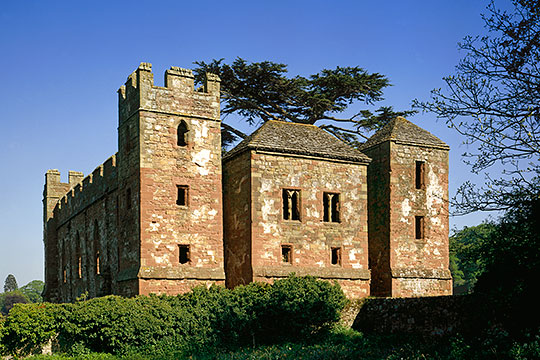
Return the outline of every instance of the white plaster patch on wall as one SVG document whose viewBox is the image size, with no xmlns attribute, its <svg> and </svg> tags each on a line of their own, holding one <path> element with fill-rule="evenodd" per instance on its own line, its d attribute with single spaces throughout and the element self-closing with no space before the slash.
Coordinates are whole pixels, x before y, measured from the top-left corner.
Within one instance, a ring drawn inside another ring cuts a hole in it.
<svg viewBox="0 0 540 360">
<path fill-rule="evenodd" d="M 160 224 L 158 223 L 152 223 L 154 222 L 150 223 L 150 231 L 153 232 L 158 231 L 159 229 Z"/>
<path fill-rule="evenodd" d="M 263 178 L 260 180 L 261 182 L 260 192 L 268 192 L 273 190 L 275 186 L 272 180 L 268 179 L 263 179 Z M 244 178 L 242 178 L 242 183 L 244 180 Z"/>
<path fill-rule="evenodd" d="M 198 124 L 200 124 L 200 127 L 195 128 L 195 139 L 197 140 L 201 140 L 208 137 L 208 129 L 207 125 L 203 122 Z"/>
<path fill-rule="evenodd" d="M 316 262 L 316 265 L 320 267 L 323 267 L 324 266 L 324 262 L 322 261 L 318 261 L 320 262 Z"/>
<path fill-rule="evenodd" d="M 166 264 L 170 263 L 169 259 L 169 255 L 167 254 L 161 255 L 163 256 L 158 256 L 152 253 L 152 257 L 154 260 L 156 264 Z"/>
<path fill-rule="evenodd" d="M 306 207 L 306 214 L 308 218 L 314 218 L 319 219 L 320 215 L 319 211 L 318 211 L 316 206 Z"/>
<path fill-rule="evenodd" d="M 274 209 L 274 205 L 275 203 L 274 199 L 265 199 L 267 198 L 263 199 L 263 204 L 261 208 L 261 216 L 263 221 L 268 221 L 269 219 L 269 215 L 273 215 L 277 212 Z"/>
<path fill-rule="evenodd" d="M 442 204 L 444 195 L 444 191 L 443 187 L 439 183 L 439 179 L 432 166 L 430 164 L 428 174 L 428 181 L 426 185 L 426 203 L 428 210 L 430 216 L 436 216 L 438 211 L 435 205 Z"/>
<path fill-rule="evenodd" d="M 274 236 L 279 237 L 279 229 L 277 225 L 277 224 L 262 222 L 258 223 L 263 227 L 263 232 L 266 234 L 271 234 Z"/>
<path fill-rule="evenodd" d="M 351 249 L 349 252 L 349 260 L 352 261 L 357 261 L 356 254 L 360 253 L 359 252 L 358 249 Z"/>
<path fill-rule="evenodd" d="M 193 163 L 197 164 L 199 174 L 203 176 L 209 175 L 209 171 L 206 167 L 207 163 L 209 162 L 211 157 L 211 153 L 210 149 L 203 149 L 196 153 L 194 154 L 192 158 Z"/>
<path fill-rule="evenodd" d="M 176 245 L 166 245 L 166 247 L 169 251 L 174 252 L 176 248 Z"/>
<path fill-rule="evenodd" d="M 405 223 L 409 223 L 409 214 L 412 208 L 409 202 L 409 199 L 407 198 L 403 200 L 401 206 L 402 212 L 402 216 L 400 220 L 400 221 Z"/>
<path fill-rule="evenodd" d="M 439 217 L 435 216 L 430 216 L 430 220 L 432 224 L 432 225 L 436 226 L 440 226 L 441 224 L 441 219 Z"/>
</svg>

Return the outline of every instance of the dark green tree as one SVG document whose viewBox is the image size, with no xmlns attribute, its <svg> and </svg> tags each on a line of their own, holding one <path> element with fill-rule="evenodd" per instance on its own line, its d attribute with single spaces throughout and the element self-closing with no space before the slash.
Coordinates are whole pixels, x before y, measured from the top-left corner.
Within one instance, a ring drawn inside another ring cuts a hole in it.
<svg viewBox="0 0 540 360">
<path fill-rule="evenodd" d="M 464 154 L 475 173 L 480 173 L 497 164 L 505 169 L 500 176 L 486 176 L 485 186 L 476 186 L 468 182 L 461 186 L 454 200 L 457 213 L 467 213 L 479 210 L 507 210 L 517 204 L 539 198 L 540 190 L 540 3 L 536 0 L 513 0 L 511 11 L 502 11 L 492 1 L 487 8 L 487 13 L 482 16 L 488 34 L 484 36 L 467 36 L 458 46 L 466 54 L 456 67 L 456 74 L 445 78 L 446 88 L 433 90 L 431 100 L 427 102 L 414 101 L 415 107 L 432 112 L 446 121 L 447 125 L 465 137 L 471 151 Z"/>
<path fill-rule="evenodd" d="M 464 287 L 466 292 L 471 292 L 476 282 L 479 275 L 484 271 L 486 266 L 484 257 L 485 249 L 488 247 L 494 232 L 497 228 L 497 225 L 493 223 L 484 223 L 477 226 L 466 227 L 454 233 L 450 238 L 450 269 L 452 273 L 454 287 Z"/>
<path fill-rule="evenodd" d="M 474 292 L 482 299 L 487 301 L 486 308 L 490 310 L 485 314 L 493 324 L 500 323 L 510 332 L 525 334 L 530 331 L 538 331 L 540 324 L 540 312 L 537 295 L 538 283 L 538 274 L 540 274 L 540 220 L 540 199 L 515 204 L 512 209 L 508 211 L 480 249 L 484 270 L 479 276 Z"/>
<path fill-rule="evenodd" d="M 20 292 L 24 294 L 28 299 L 28 300 L 33 303 L 42 302 L 43 300 L 41 293 L 42 294 L 44 287 L 44 282 L 40 280 L 34 280 L 19 288 Z"/>
<path fill-rule="evenodd" d="M 4 292 L 8 292 L 13 291 L 18 289 L 18 285 L 15 277 L 13 274 L 9 274 L 6 278 L 5 280 L 4 287 Z"/>
<path fill-rule="evenodd" d="M 240 115 L 251 125 L 271 120 L 286 121 L 316 125 L 348 143 L 354 145 L 368 138 L 368 133 L 379 128 L 395 117 L 411 115 L 412 111 L 395 111 L 390 107 L 381 107 L 373 112 L 367 109 L 358 110 L 353 116 L 339 117 L 354 102 L 364 102 L 367 106 L 383 99 L 383 90 L 391 84 L 386 77 L 378 73 L 370 73 L 359 67 L 338 67 L 334 69 L 323 69 L 319 73 L 306 77 L 301 76 L 287 77 L 287 65 L 268 61 L 249 63 L 240 57 L 229 64 L 224 63 L 224 59 L 214 60 L 208 63 L 202 61 L 194 63 L 199 67 L 194 69 L 196 82 L 203 83 L 206 71 L 219 75 L 221 79 L 221 92 L 222 114 L 225 119 L 230 114 Z M 222 137 L 224 145 L 228 145 L 238 138 L 246 138 L 245 134 L 223 122 L 222 127 Z"/>
</svg>

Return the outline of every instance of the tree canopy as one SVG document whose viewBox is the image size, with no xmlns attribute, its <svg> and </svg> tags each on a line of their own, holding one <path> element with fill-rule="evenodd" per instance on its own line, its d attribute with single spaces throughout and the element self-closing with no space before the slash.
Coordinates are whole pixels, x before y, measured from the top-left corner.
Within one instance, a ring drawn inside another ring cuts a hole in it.
<svg viewBox="0 0 540 360">
<path fill-rule="evenodd" d="M 337 67 L 333 69 L 325 69 L 308 77 L 299 76 L 287 77 L 287 65 L 268 61 L 250 63 L 241 58 L 237 58 L 230 64 L 226 64 L 223 59 L 215 59 L 208 63 L 203 61 L 197 62 L 194 71 L 196 82 L 203 83 L 206 71 L 219 75 L 221 79 L 221 92 L 222 114 L 224 118 L 233 113 L 242 117 L 251 125 L 271 120 L 286 121 L 316 125 L 348 143 L 355 145 L 368 138 L 367 133 L 383 126 L 396 116 L 408 116 L 413 111 L 394 111 L 392 107 L 381 107 L 376 110 L 361 109 L 351 116 L 339 117 L 349 106 L 356 102 L 362 102 L 369 106 L 383 99 L 383 90 L 391 84 L 385 76 L 378 73 L 370 73 L 359 67 Z M 224 145 L 230 145 L 235 139 L 247 137 L 244 133 L 223 122 L 222 127 L 222 137 Z"/>
<path fill-rule="evenodd" d="M 13 274 L 9 274 L 6 278 L 4 284 L 4 292 L 8 292 L 17 290 L 18 289 L 18 285 L 15 277 Z"/>
<path fill-rule="evenodd" d="M 486 185 L 480 188 L 468 182 L 462 185 L 454 199 L 457 213 L 467 213 L 478 210 L 506 210 L 521 202 L 540 197 L 540 19 L 540 7 L 538 1 L 526 0 L 513 0 L 513 11 L 504 11 L 496 7 L 495 2 L 491 2 L 482 18 L 488 33 L 484 36 L 467 36 L 458 46 L 466 54 L 456 67 L 456 74 L 444 78 L 446 88 L 433 90 L 431 100 L 427 102 L 413 102 L 417 108 L 432 112 L 465 137 L 471 151 L 464 154 L 474 173 L 479 173 L 497 164 L 504 168 L 503 173 L 496 177 L 486 175 Z"/>
</svg>

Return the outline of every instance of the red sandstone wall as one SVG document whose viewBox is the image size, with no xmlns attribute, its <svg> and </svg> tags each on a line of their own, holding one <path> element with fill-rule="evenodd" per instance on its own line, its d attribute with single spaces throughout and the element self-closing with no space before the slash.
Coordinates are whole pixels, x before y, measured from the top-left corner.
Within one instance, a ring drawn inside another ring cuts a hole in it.
<svg viewBox="0 0 540 360">
<path fill-rule="evenodd" d="M 223 164 L 223 195 L 224 217 L 224 237 L 225 259 L 226 283 L 229 288 L 249 283 L 253 280 L 252 265 L 251 228 L 251 173 L 250 152 L 247 151 L 233 158 L 225 160 Z"/>
<path fill-rule="evenodd" d="M 252 249 L 254 280 L 265 280 L 286 276 L 294 271 L 299 275 L 309 274 L 325 279 L 338 279 L 348 297 L 361 297 L 369 295 L 368 247 L 367 240 L 367 165 L 299 157 L 278 155 L 251 151 Z M 301 189 L 301 221 L 284 220 L 282 212 L 282 188 Z M 341 223 L 323 222 L 323 191 L 340 193 L 341 207 Z M 282 263 L 281 255 L 281 244 L 289 244 L 293 246 L 293 264 Z M 341 266 L 331 264 L 331 247 L 342 247 L 342 262 Z"/>
<path fill-rule="evenodd" d="M 389 154 L 390 142 L 385 142 L 364 151 L 372 160 L 368 168 L 368 205 L 369 209 L 368 213 L 369 255 L 369 265 L 371 272 L 371 296 L 390 296 L 392 284 L 390 265 L 390 249 L 389 245 L 390 231 L 390 158 Z"/>
<path fill-rule="evenodd" d="M 448 216 L 448 150 L 429 147 L 406 145 L 392 142 L 390 152 L 391 175 L 390 184 L 390 206 L 392 210 L 390 214 L 390 255 L 393 281 L 392 288 L 392 296 L 422 296 L 451 294 L 451 279 L 449 271 Z M 415 161 L 425 161 L 425 187 L 421 189 L 415 189 Z M 415 216 L 424 216 L 424 239 L 415 239 Z"/>
<path fill-rule="evenodd" d="M 190 71 L 181 69 L 167 70 L 165 87 L 154 86 L 152 73 L 140 67 L 125 90 L 128 97 L 131 92 L 130 87 L 136 85 L 139 96 L 139 109 L 132 106 L 137 115 L 132 117 L 138 120 L 138 140 L 140 163 L 135 167 L 139 170 L 140 186 L 140 232 L 138 242 L 140 250 L 140 267 L 136 275 L 139 279 L 139 293 L 144 294 L 151 292 L 174 294 L 184 292 L 196 284 L 205 284 L 210 281 L 224 282 L 223 229 L 222 223 L 221 146 L 219 111 L 219 82 L 208 82 L 205 91 L 195 92 L 193 88 L 193 77 Z M 177 145 L 177 127 L 182 120 L 187 126 L 186 146 Z M 177 185 L 188 186 L 187 206 L 177 205 Z M 179 263 L 179 245 L 190 245 L 190 262 L 185 264 Z"/>
</svg>

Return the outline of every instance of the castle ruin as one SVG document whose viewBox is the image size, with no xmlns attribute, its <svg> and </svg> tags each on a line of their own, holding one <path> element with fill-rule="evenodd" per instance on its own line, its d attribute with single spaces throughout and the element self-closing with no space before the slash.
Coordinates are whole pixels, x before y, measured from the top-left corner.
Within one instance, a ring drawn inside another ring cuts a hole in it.
<svg viewBox="0 0 540 360">
<path fill-rule="evenodd" d="M 270 120 L 223 156 L 221 150 L 220 79 L 208 73 L 203 87 L 195 89 L 192 71 L 175 67 L 166 71 L 164 87 L 154 85 L 151 64 L 142 63 L 119 90 L 118 152 L 85 177 L 81 172 L 69 171 L 68 183 L 63 183 L 57 170 L 46 171 L 44 192 L 45 300 L 56 302 L 70 302 L 86 292 L 91 297 L 113 294 L 128 296 L 153 293 L 176 294 L 185 292 L 198 285 L 222 284 L 231 287 L 255 281 L 271 282 L 294 273 L 338 282 L 348 297 L 450 295 L 453 289 L 449 270 L 448 227 L 448 146 L 435 136 L 402 118 L 396 118 L 367 141 L 360 150 L 354 149 L 316 126 Z"/>
</svg>

